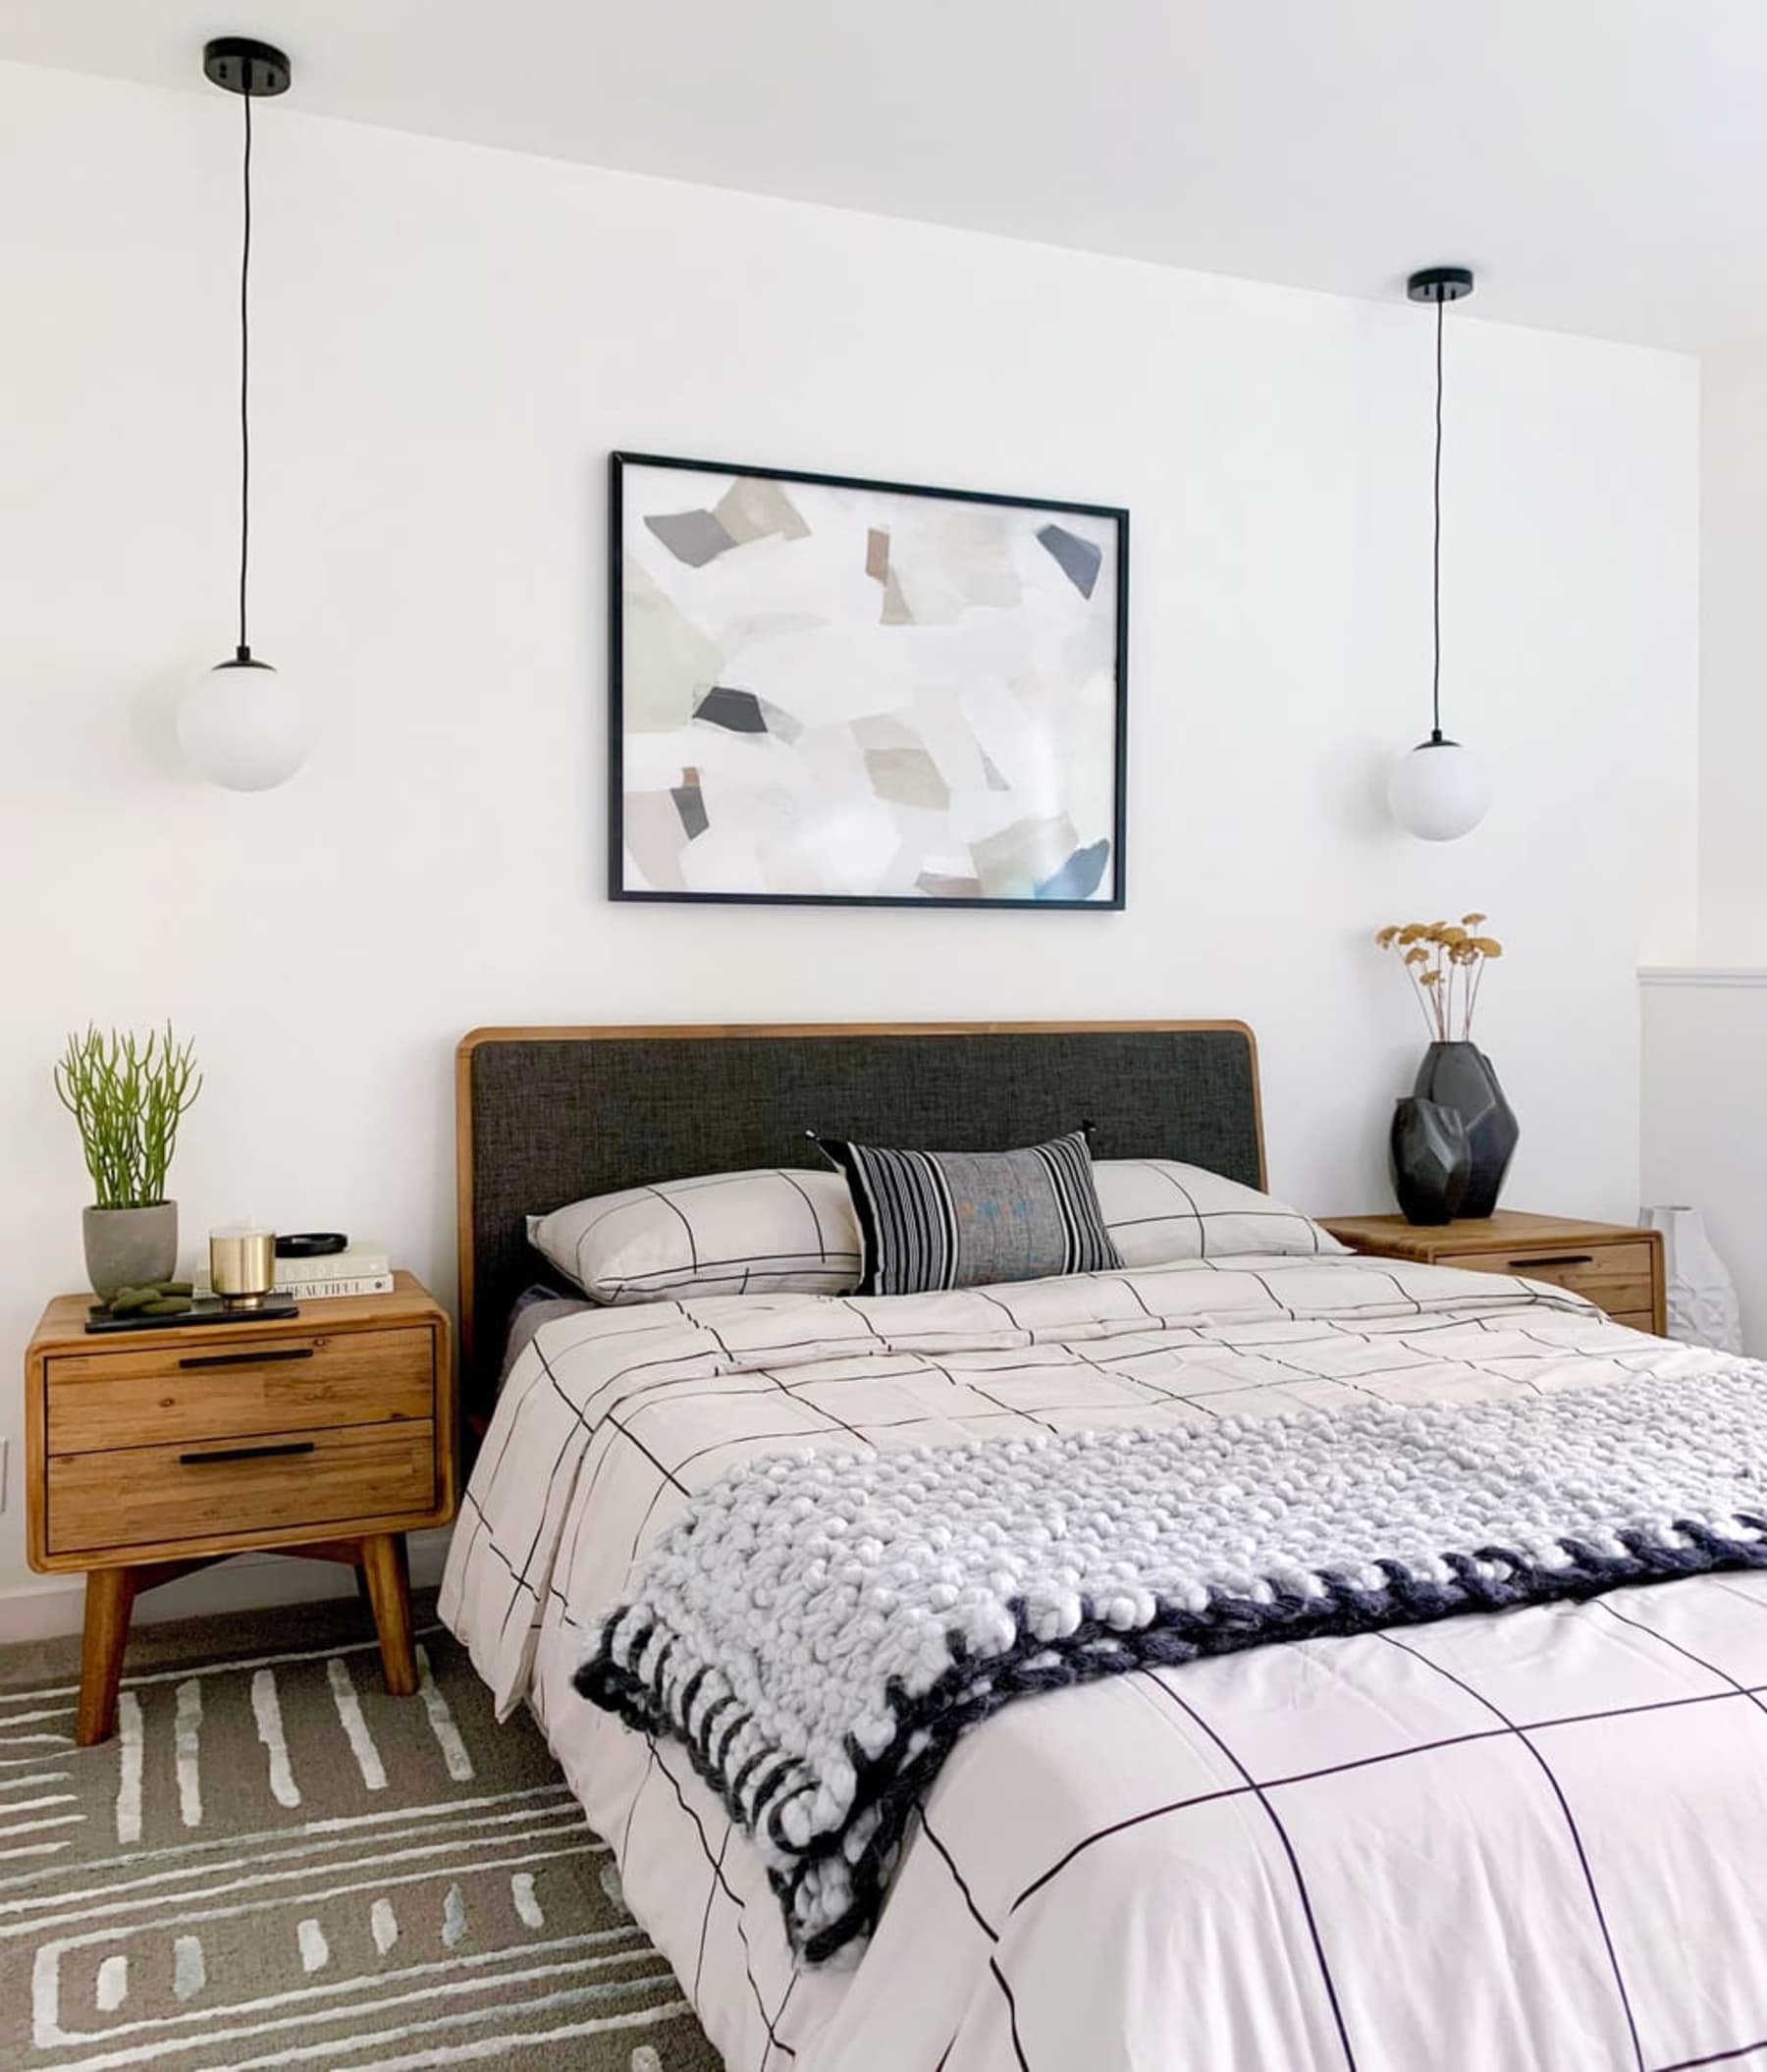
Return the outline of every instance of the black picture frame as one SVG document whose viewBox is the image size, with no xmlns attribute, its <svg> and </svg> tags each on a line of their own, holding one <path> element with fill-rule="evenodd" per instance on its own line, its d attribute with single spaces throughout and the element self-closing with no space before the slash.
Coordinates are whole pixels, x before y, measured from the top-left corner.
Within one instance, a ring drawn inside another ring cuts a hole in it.
<svg viewBox="0 0 1767 2072">
<path fill-rule="evenodd" d="M 1121 912 L 1127 904 L 1125 868 L 1128 690 L 1129 509 L 1121 506 L 966 490 L 734 462 L 617 451 L 609 455 L 609 896 L 613 901 L 644 903 L 987 910 Z M 676 470 L 1073 515 L 1111 524 L 1116 531 L 1115 582 L 1113 807 L 1111 817 L 1111 895 L 1107 898 L 1004 898 L 923 895 L 674 890 L 625 884 L 624 797 L 624 472 L 627 467 Z"/>
</svg>

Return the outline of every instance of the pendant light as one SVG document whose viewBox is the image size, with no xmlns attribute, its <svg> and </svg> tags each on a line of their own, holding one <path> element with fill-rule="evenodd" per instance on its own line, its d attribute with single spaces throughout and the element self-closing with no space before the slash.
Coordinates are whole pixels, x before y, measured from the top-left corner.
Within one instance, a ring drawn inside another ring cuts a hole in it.
<svg viewBox="0 0 1767 2072">
<path fill-rule="evenodd" d="M 1475 283 L 1471 269 L 1443 266 L 1413 273 L 1407 285 L 1410 300 L 1434 304 L 1436 312 L 1432 578 L 1432 722 L 1430 735 L 1394 766 L 1389 780 L 1389 804 L 1400 825 L 1419 838 L 1434 841 L 1454 840 L 1470 831 L 1483 817 L 1489 801 L 1489 785 L 1477 761 L 1465 747 L 1443 735 L 1441 724 L 1441 625 L 1440 595 L 1444 313 L 1447 304 L 1472 294 Z"/>
<path fill-rule="evenodd" d="M 236 654 L 209 670 L 187 690 L 178 709 L 178 734 L 187 763 L 200 775 L 231 790 L 257 791 L 281 784 L 300 767 L 309 746 L 309 721 L 304 699 L 286 677 L 251 653 L 247 625 L 250 462 L 249 410 L 249 277 L 251 239 L 252 100 L 281 94 L 291 85 L 291 61 L 277 48 L 250 38 L 231 36 L 208 41 L 203 52 L 203 72 L 211 82 L 241 97 L 243 106 L 242 225 L 240 281 L 240 444 L 241 465 L 239 624 Z"/>
</svg>

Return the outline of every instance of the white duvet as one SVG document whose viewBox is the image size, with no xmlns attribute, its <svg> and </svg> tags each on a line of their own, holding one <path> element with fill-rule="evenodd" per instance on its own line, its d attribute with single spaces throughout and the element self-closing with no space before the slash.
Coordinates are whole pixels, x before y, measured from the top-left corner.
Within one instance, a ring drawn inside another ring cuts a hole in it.
<svg viewBox="0 0 1767 2072">
<path fill-rule="evenodd" d="M 1767 1578 L 1717 1575 L 1394 1633 L 1290 1644 L 1018 1702 L 960 1743 L 926 1798 L 875 1938 L 847 1969 L 797 1970 L 757 1856 L 672 1744 L 633 1735 L 571 1689 L 586 1627 L 622 1594 L 631 1564 L 691 1494 L 744 1456 L 798 1447 L 898 1445 L 1111 1425 L 1597 1386 L 1631 1372 L 1673 1382 L 1710 1358 L 1614 1327 L 1576 1298 L 1520 1282 L 1370 1260 L 1232 1259 L 918 1299 L 741 1298 L 569 1315 L 545 1326 L 510 1374 L 455 1533 L 441 1607 L 506 1708 L 530 1701 L 594 1825 L 616 1847 L 632 1909 L 673 1965 L 715 2044 L 737 2072 L 1013 2072 L 1147 2066 L 1165 2072 L 1598 2072 L 1767 2060 Z"/>
</svg>

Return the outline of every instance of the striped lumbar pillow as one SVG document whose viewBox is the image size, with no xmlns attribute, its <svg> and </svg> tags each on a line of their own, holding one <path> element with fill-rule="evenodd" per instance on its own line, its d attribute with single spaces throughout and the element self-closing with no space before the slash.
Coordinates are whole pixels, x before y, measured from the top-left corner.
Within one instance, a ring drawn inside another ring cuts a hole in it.
<svg viewBox="0 0 1767 2072">
<path fill-rule="evenodd" d="M 1099 1208 L 1085 1130 L 1040 1145 L 999 1153 L 934 1152 L 886 1148 L 817 1137 L 816 1142 L 846 1179 L 863 1245 L 863 1271 L 858 1293 L 869 1295 L 912 1294 L 1120 1268 L 1121 1262 Z"/>
</svg>

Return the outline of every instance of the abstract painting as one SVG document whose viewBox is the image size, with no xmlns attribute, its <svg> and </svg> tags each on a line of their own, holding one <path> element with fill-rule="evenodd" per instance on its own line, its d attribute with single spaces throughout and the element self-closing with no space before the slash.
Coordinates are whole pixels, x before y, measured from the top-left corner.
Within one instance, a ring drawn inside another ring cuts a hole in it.
<svg viewBox="0 0 1767 2072">
<path fill-rule="evenodd" d="M 1128 514 L 1119 509 L 616 452 L 612 458 L 610 892 L 617 899 L 1115 909 L 1122 907 Z"/>
</svg>

